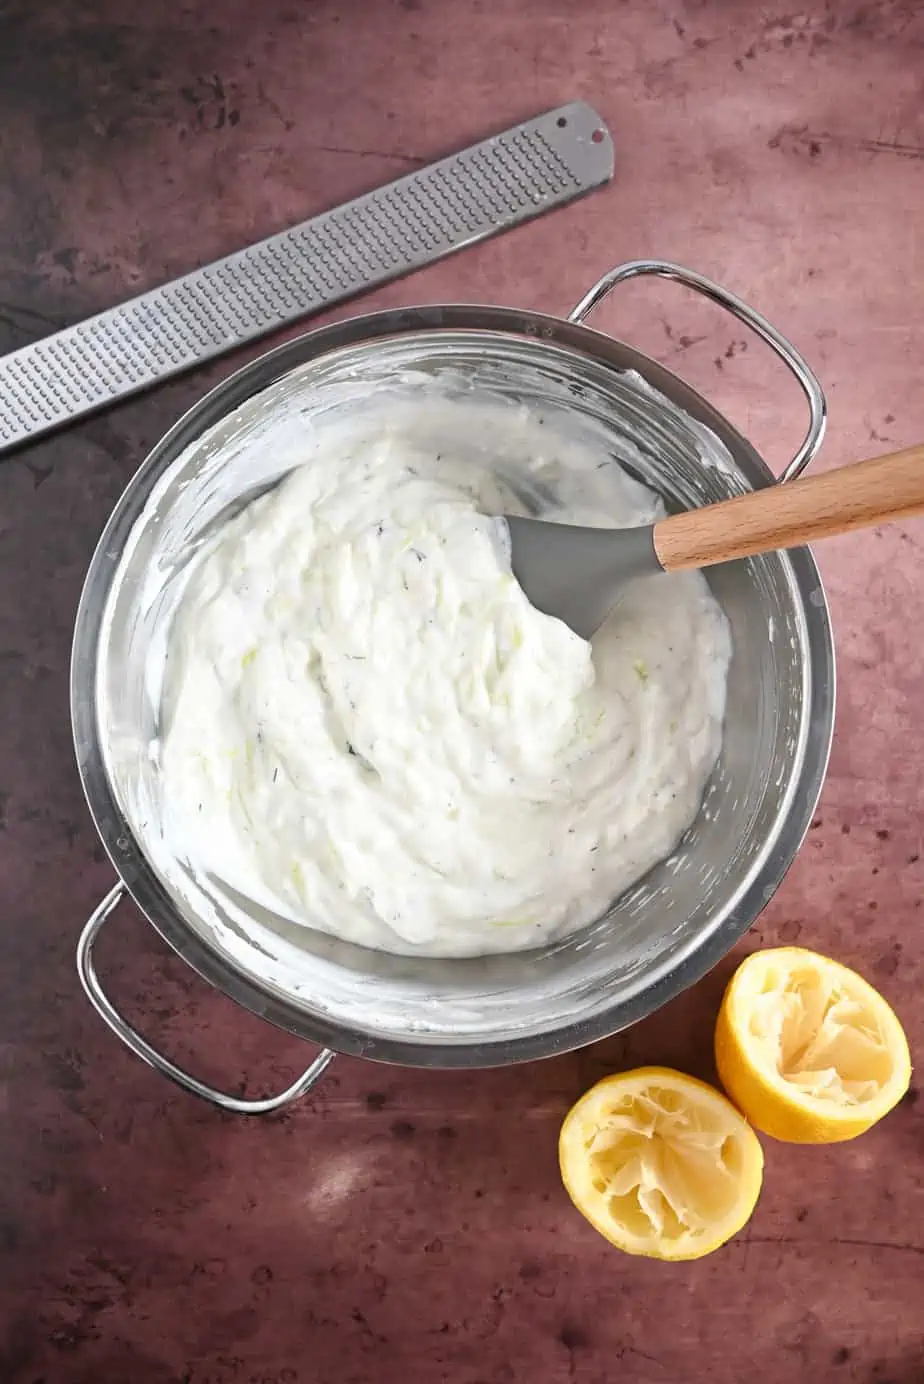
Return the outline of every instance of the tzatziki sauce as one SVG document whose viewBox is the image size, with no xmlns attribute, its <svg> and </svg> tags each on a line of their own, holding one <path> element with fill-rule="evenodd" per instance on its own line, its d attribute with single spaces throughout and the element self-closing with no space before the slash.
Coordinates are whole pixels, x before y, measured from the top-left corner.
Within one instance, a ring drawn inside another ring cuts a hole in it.
<svg viewBox="0 0 924 1384">
<path fill-rule="evenodd" d="M 405 389 L 321 428 L 280 484 L 244 507 L 195 557 L 167 636 L 158 745 L 165 829 L 187 865 L 307 926 L 383 951 L 458 957 L 536 948 L 589 924 L 674 847 L 693 821 L 720 749 L 730 642 L 725 616 L 700 573 L 655 576 L 634 583 L 590 644 L 530 605 L 514 578 L 491 515 L 538 512 L 560 521 L 620 526 L 650 523 L 663 512 L 660 500 L 588 440 L 570 434 L 539 411 Z"/>
</svg>

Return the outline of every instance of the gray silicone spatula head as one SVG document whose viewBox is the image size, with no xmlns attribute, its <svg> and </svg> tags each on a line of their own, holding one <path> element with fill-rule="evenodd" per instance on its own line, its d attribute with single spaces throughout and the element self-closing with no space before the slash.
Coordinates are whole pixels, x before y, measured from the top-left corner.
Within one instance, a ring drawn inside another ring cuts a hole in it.
<svg viewBox="0 0 924 1384">
<path fill-rule="evenodd" d="M 655 551 L 652 526 L 613 530 L 580 527 L 534 519 L 506 516 L 509 533 L 511 566 L 514 576 L 535 608 L 561 620 L 583 638 L 590 639 L 616 604 L 623 588 L 633 579 L 663 571 Z"/>
<path fill-rule="evenodd" d="M 583 638 L 591 638 L 618 600 L 621 591 L 632 579 L 659 572 L 695 569 L 805 543 L 890 520 L 924 514 L 924 444 L 814 476 L 763 488 L 693 510 L 670 515 L 651 526 L 626 529 L 599 529 L 507 516 L 512 571 L 532 604 L 545 613 L 561 619 Z"/>
</svg>

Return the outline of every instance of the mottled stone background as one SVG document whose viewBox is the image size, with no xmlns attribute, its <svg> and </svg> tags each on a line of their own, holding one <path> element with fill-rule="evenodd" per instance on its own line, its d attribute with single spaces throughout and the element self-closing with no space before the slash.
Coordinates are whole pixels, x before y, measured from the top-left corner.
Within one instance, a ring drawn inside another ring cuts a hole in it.
<svg viewBox="0 0 924 1384">
<path fill-rule="evenodd" d="M 0 735 L 0 1380 L 7 1384 L 450 1384 L 792 1381 L 915 1384 L 924 1378 L 924 1117 L 915 1089 L 887 1123 L 854 1145 L 817 1151 L 769 1147 L 765 1193 L 747 1234 L 698 1266 L 664 1267 L 618 1256 L 572 1212 L 558 1182 L 554 1144 L 562 1112 L 587 1083 L 614 1065 L 662 1060 L 708 1075 L 711 1023 L 728 966 L 631 1034 L 568 1058 L 500 1072 L 436 1075 L 340 1061 L 313 1099 L 260 1123 L 223 1117 L 171 1088 L 118 1046 L 79 995 L 72 958 L 79 926 L 113 878 L 87 817 L 72 761 L 67 708 L 68 643 L 82 576 L 106 514 L 152 441 L 232 362 L 223 362 L 0 462 Z M 799 10 L 731 0 L 286 0 L 127 4 L 111 0 L 0 0 L 0 349 L 9 349 L 563 100 L 584 96 L 606 116 L 620 149 L 616 182 L 587 201 L 375 294 L 362 307 L 451 298 L 499 301 L 565 312 L 605 267 L 639 254 L 677 258 L 741 291 L 793 337 L 821 372 L 832 406 L 824 466 L 924 438 L 924 7 L 910 0 L 807 0 Z M 826 543 L 819 552 L 837 624 L 841 705 L 830 777 L 810 840 L 745 946 L 800 940 L 854 963 L 893 999 L 919 1052 L 924 1044 L 922 524 Z M 232 1086 L 274 1090 L 305 1064 L 305 1049 L 204 988 L 126 907 L 101 945 L 101 964 L 117 1000 L 185 1063 Z M 719 313 L 666 285 L 630 285 L 599 320 L 681 372 L 741 424 L 776 464 L 790 455 L 803 426 L 800 398 L 777 364 Z"/>
</svg>

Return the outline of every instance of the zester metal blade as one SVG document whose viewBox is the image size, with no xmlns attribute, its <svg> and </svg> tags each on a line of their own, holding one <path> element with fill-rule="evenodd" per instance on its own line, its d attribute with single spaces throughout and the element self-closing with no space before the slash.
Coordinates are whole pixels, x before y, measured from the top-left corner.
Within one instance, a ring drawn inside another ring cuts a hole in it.
<svg viewBox="0 0 924 1384">
<path fill-rule="evenodd" d="M 596 111 L 578 101 L 557 108 L 363 196 L 73 326 L 0 358 L 0 453 L 261 336 L 565 204 L 606 183 L 613 176 L 614 154 L 610 134 Z"/>
</svg>

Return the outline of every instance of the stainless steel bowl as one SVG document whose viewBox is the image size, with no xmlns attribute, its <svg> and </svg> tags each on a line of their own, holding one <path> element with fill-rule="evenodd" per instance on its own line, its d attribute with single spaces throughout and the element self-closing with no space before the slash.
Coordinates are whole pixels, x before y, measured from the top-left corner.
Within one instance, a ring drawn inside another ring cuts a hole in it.
<svg viewBox="0 0 924 1384">
<path fill-rule="evenodd" d="M 776 480 L 756 452 L 714 409 L 673 375 L 638 352 L 581 324 L 589 311 L 615 284 L 639 274 L 660 274 L 702 291 L 760 334 L 793 370 L 810 404 L 810 430 L 783 479 L 798 474 L 816 453 L 824 431 L 825 401 L 815 378 L 793 348 L 759 315 L 715 284 L 674 266 L 641 261 L 613 271 L 594 287 L 567 321 L 512 309 L 460 306 L 416 308 L 358 318 L 302 336 L 252 363 L 206 397 L 153 450 L 118 501 L 92 560 L 77 616 L 72 663 L 72 718 L 78 763 L 88 804 L 120 880 L 85 925 L 77 953 L 84 988 L 103 1018 L 137 1054 L 186 1088 L 229 1109 L 253 1113 L 274 1109 L 309 1089 L 337 1050 L 392 1063 L 438 1067 L 489 1066 L 557 1054 L 614 1033 L 650 1013 L 704 974 L 747 929 L 778 887 L 810 823 L 826 770 L 834 713 L 834 657 L 826 600 L 809 550 L 772 554 L 714 569 L 709 580 L 731 623 L 733 646 L 723 750 L 697 819 L 675 852 L 597 922 L 561 944 L 517 955 L 450 961 L 385 955 L 255 913 L 244 929 L 165 853 L 156 829 L 158 785 L 142 747 L 154 732 L 156 712 L 145 693 L 142 670 L 154 628 L 150 587 L 159 571 L 184 557 L 202 534 L 278 476 L 254 473 L 242 443 L 256 423 L 284 407 L 308 413 L 349 404 L 351 392 L 411 368 L 439 381 L 448 371 L 467 388 L 535 403 L 606 430 L 611 450 L 674 507 L 691 507 Z M 294 1034 L 325 1045 L 307 1071 L 287 1091 L 257 1102 L 224 1095 L 182 1071 L 129 1026 L 104 994 L 92 962 L 93 941 L 126 890 L 167 942 L 204 977 L 242 1005 Z"/>
</svg>

